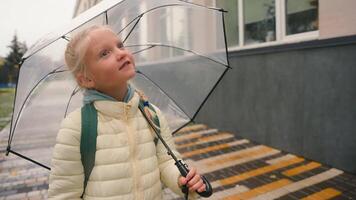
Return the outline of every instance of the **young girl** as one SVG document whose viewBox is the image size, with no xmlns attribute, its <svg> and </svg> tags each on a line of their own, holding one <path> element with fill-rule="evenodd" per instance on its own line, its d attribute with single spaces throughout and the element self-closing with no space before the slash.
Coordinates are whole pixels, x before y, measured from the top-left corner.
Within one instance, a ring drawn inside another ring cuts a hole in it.
<svg viewBox="0 0 356 200">
<path fill-rule="evenodd" d="M 48 193 L 49 199 L 80 199 L 82 194 L 84 199 L 93 199 L 118 200 L 122 199 L 149 200 L 162 198 L 162 183 L 178 194 L 183 195 L 179 186 L 186 184 L 191 192 L 190 197 L 196 197 L 195 191 L 201 192 L 205 191 L 205 185 L 194 167 L 192 168 L 186 178 L 181 177 L 173 159 L 167 155 L 166 150 L 161 142 L 155 145 L 154 140 L 154 133 L 150 128 L 146 120 L 138 108 L 139 94 L 129 85 L 128 81 L 135 76 L 135 64 L 132 54 L 125 49 L 121 41 L 113 31 L 108 26 L 93 26 L 79 33 L 68 43 L 65 55 L 66 64 L 72 71 L 79 85 L 85 89 L 84 96 L 84 103 L 93 103 L 98 113 L 97 142 L 95 157 L 95 163 L 89 178 L 86 188 L 84 188 L 84 174 L 80 151 L 81 127 L 81 110 L 77 109 L 68 115 L 63 121 L 57 137 L 57 143 L 54 147 Z M 162 136 L 175 154 L 179 157 L 179 153 L 175 150 L 174 143 L 166 121 L 157 108 L 157 113 L 160 120 Z"/>
</svg>

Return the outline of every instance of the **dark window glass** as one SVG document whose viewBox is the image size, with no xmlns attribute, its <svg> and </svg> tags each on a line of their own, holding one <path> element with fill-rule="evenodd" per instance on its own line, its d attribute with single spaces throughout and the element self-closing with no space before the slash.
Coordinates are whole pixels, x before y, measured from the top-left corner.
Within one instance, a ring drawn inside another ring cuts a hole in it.
<svg viewBox="0 0 356 200">
<path fill-rule="evenodd" d="M 295 34 L 300 33 L 318 30 L 318 0 L 286 0 L 286 31 L 287 35 Z"/>
<path fill-rule="evenodd" d="M 276 37 L 275 10 L 275 0 L 243 0 L 244 10 L 244 44 L 250 44 L 261 43 L 271 41 L 275 41 Z"/>
</svg>

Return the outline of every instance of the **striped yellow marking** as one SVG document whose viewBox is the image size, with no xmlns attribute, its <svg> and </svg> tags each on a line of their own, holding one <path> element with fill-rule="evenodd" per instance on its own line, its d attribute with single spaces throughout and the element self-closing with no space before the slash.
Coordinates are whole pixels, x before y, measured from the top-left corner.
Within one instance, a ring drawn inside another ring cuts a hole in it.
<svg viewBox="0 0 356 200">
<path fill-rule="evenodd" d="M 325 181 L 340 175 L 341 174 L 343 174 L 343 171 L 333 168 L 324 172 L 304 179 L 296 182 L 294 182 L 288 185 L 270 192 L 267 192 L 258 196 L 254 198 L 251 199 L 255 200 L 273 200 L 281 197 L 290 193 L 298 191 L 311 186 Z"/>
<path fill-rule="evenodd" d="M 304 172 L 309 171 L 313 169 L 317 168 L 321 166 L 321 164 L 316 162 L 311 162 L 305 165 L 301 166 L 288 170 L 287 170 L 281 173 L 284 174 L 286 176 L 294 176 L 300 174 Z"/>
<path fill-rule="evenodd" d="M 221 159 L 217 159 L 204 163 L 209 166 L 215 166 L 217 163 L 222 164 L 220 163 L 230 162 L 230 161 L 242 159 L 246 157 L 250 157 L 265 153 L 267 153 L 273 150 L 273 149 L 266 146 L 261 146 L 261 148 L 253 151 L 244 152 L 239 154 L 230 156 L 228 157 L 222 156 L 222 158 Z"/>
<path fill-rule="evenodd" d="M 174 140 L 176 143 L 181 142 L 185 140 L 189 140 L 194 139 L 201 137 L 201 136 L 202 135 L 198 134 L 190 133 L 192 134 L 184 135 L 184 137 L 179 138 L 175 137 L 177 138 L 174 138 Z"/>
<path fill-rule="evenodd" d="M 332 188 L 329 188 L 325 189 L 321 191 L 308 196 L 302 199 L 303 200 L 325 200 L 330 199 L 337 196 L 341 194 L 341 192 Z"/>
<path fill-rule="evenodd" d="M 284 167 L 298 163 L 304 161 L 304 159 L 302 158 L 297 157 L 297 158 L 292 159 L 280 162 L 281 163 L 276 163 L 276 164 L 263 167 L 237 175 L 227 178 L 220 180 L 219 181 L 221 185 L 228 185 L 253 177 L 270 172 Z"/>
<path fill-rule="evenodd" d="M 223 199 L 226 200 L 243 200 L 252 198 L 264 193 L 269 192 L 287 185 L 291 183 L 292 182 L 286 179 L 282 179 L 262 186 L 256 188 L 242 193 L 232 195 L 225 198 Z"/>
<path fill-rule="evenodd" d="M 275 149 L 273 149 L 270 151 L 261 154 L 251 155 L 240 159 L 230 160 L 232 161 L 216 164 L 220 159 L 239 155 L 249 153 L 247 152 L 252 152 L 257 151 L 262 148 L 263 148 L 263 145 L 257 145 L 259 146 L 255 146 L 248 148 L 232 152 L 221 155 L 211 156 L 207 158 L 199 160 L 200 161 L 193 161 L 188 159 L 185 161 L 189 164 L 187 165 L 195 166 L 199 166 L 200 173 L 205 174 L 203 173 L 208 173 L 213 171 L 218 170 L 225 168 L 242 164 L 248 162 L 263 158 L 274 155 L 280 153 L 280 151 Z M 211 162 L 211 165 L 207 165 L 210 164 Z"/>
<path fill-rule="evenodd" d="M 174 139 L 175 143 L 177 143 L 188 140 L 195 139 L 199 138 L 206 134 L 216 133 L 219 131 L 216 129 L 210 129 L 208 130 L 203 130 L 195 132 L 192 132 L 188 134 L 182 135 L 178 135 L 176 136 L 175 134 Z"/>
<path fill-rule="evenodd" d="M 204 129 L 207 129 L 207 126 L 203 124 L 193 124 L 195 125 L 190 125 L 183 128 L 179 130 L 176 134 L 178 134 L 190 131 L 196 131 Z"/>
<path fill-rule="evenodd" d="M 241 140 L 240 140 L 229 143 L 222 144 L 208 147 L 191 151 L 180 154 L 184 157 L 188 157 L 200 154 L 207 153 L 213 151 L 219 150 L 231 147 L 237 145 L 242 144 L 250 142 L 249 141 L 245 139 Z"/>
<path fill-rule="evenodd" d="M 222 190 L 217 192 L 213 192 L 213 195 L 207 198 L 202 198 L 199 200 L 215 200 L 219 199 L 220 200 L 231 195 L 240 193 L 245 192 L 251 190 L 247 187 L 242 185 L 236 185 L 235 187 L 227 189 Z"/>
<path fill-rule="evenodd" d="M 270 165 L 278 163 L 282 161 L 287 160 L 294 158 L 298 157 L 297 156 L 290 154 L 289 154 L 276 158 L 274 158 L 270 160 L 267 160 L 266 163 L 270 164 Z"/>
<path fill-rule="evenodd" d="M 198 138 L 196 141 L 180 145 L 176 145 L 177 148 L 184 148 L 192 146 L 203 143 L 225 139 L 233 137 L 234 136 L 230 133 L 222 132 L 217 135 L 215 135 L 204 137 Z"/>
</svg>

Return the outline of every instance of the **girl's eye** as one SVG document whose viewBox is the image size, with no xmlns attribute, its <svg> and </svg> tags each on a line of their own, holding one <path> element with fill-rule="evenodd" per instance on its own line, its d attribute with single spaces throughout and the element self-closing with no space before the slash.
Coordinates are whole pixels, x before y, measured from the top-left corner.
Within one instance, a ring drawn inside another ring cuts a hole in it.
<svg viewBox="0 0 356 200">
<path fill-rule="evenodd" d="M 100 53 L 100 57 L 104 57 L 108 55 L 110 52 L 109 50 L 104 50 Z"/>
</svg>

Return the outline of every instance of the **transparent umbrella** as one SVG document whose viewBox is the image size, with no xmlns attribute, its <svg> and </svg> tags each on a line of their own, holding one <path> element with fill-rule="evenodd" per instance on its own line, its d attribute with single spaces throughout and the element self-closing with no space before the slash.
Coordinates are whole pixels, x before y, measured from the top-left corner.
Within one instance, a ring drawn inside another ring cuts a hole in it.
<svg viewBox="0 0 356 200">
<path fill-rule="evenodd" d="M 125 46 L 134 54 L 136 64 L 137 74 L 131 84 L 146 95 L 151 103 L 159 107 L 166 117 L 173 134 L 192 121 L 195 117 L 207 99 L 229 68 L 226 45 L 224 25 L 224 11 L 220 9 L 207 7 L 179 0 L 105 0 L 77 17 L 67 26 L 62 28 L 43 37 L 26 52 L 22 61 L 17 85 L 15 102 L 8 143 L 7 152 L 14 154 L 49 169 L 52 152 L 60 123 L 67 113 L 82 105 L 82 93 L 64 62 L 64 52 L 67 44 L 72 35 L 81 30 L 93 25 L 110 25 L 123 41 Z M 33 148 L 43 149 L 40 154 L 34 153 Z"/>
</svg>

